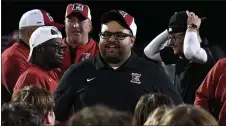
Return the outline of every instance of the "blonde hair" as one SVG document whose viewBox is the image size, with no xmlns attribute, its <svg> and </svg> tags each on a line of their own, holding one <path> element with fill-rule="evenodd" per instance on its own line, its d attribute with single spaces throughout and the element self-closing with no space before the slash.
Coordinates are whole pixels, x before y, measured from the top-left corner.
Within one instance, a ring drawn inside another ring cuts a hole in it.
<svg viewBox="0 0 226 127">
<path fill-rule="evenodd" d="M 158 107 L 154 112 L 149 114 L 149 116 L 147 120 L 144 124 L 145 125 L 151 126 L 154 125 L 161 125 L 160 122 L 162 117 L 166 111 L 170 109 L 169 107 L 165 106 L 160 106 L 162 107 Z"/>
<path fill-rule="evenodd" d="M 174 105 L 172 99 L 163 94 L 159 93 L 155 93 L 153 94 L 146 94 L 141 97 L 138 102 L 135 108 L 135 110 L 133 120 L 133 125 L 135 125 L 140 126 L 144 124 L 144 123 L 147 119 L 149 114 L 155 110 L 157 108 L 165 105 L 169 107 L 174 107 Z"/>
<path fill-rule="evenodd" d="M 199 126 L 218 125 L 218 124 L 214 117 L 208 112 L 200 107 L 198 107 L 191 105 L 181 105 L 165 113 L 161 120 L 161 125 L 167 125 L 184 126 Z"/>
</svg>

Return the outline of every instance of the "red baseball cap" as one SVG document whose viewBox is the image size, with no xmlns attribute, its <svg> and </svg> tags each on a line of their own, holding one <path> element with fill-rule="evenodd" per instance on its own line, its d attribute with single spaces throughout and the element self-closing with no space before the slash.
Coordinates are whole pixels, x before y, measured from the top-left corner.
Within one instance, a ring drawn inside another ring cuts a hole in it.
<svg viewBox="0 0 226 127">
<path fill-rule="evenodd" d="M 136 25 L 134 17 L 131 16 L 131 15 L 124 11 L 120 10 L 112 10 L 107 12 L 102 16 L 101 21 L 104 24 L 108 22 L 113 20 L 117 20 L 119 21 L 127 28 L 132 31 L 133 36 L 136 36 L 137 30 L 137 25 Z"/>
<path fill-rule="evenodd" d="M 73 4 L 69 4 L 66 9 L 65 18 L 69 16 L 70 14 L 75 13 L 79 13 L 86 19 L 90 19 L 91 21 L 91 15 L 89 7 L 87 5 L 80 3 L 75 3 Z"/>
<path fill-rule="evenodd" d="M 19 24 L 19 28 L 27 27 L 32 26 L 54 26 L 58 28 L 59 29 L 60 29 L 64 26 L 62 24 L 56 23 L 54 21 L 51 15 L 44 10 L 36 9 L 34 9 L 29 11 L 25 13 L 24 13 L 20 20 Z"/>
</svg>

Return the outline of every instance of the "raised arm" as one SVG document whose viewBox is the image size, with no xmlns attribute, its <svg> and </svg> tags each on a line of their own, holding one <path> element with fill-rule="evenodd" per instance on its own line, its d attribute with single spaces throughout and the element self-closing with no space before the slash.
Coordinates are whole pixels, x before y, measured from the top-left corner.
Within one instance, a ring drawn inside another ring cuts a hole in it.
<svg viewBox="0 0 226 127">
<path fill-rule="evenodd" d="M 192 12 L 189 12 L 188 14 L 188 18 L 187 22 L 188 26 L 192 26 L 190 25 L 194 24 L 198 27 L 196 28 L 188 27 L 187 31 L 186 32 L 184 40 L 184 44 L 183 48 L 185 57 L 189 60 L 197 63 L 201 63 L 201 64 L 206 62 L 207 60 L 207 54 L 206 52 L 200 45 L 201 40 L 199 34 L 198 29 L 200 28 L 201 20 L 199 17 Z"/>
<path fill-rule="evenodd" d="M 165 30 L 156 37 L 145 47 L 144 52 L 144 53 L 148 58 L 162 62 L 162 60 L 160 56 L 160 50 L 164 48 L 167 44 L 168 31 L 166 30 Z"/>
</svg>

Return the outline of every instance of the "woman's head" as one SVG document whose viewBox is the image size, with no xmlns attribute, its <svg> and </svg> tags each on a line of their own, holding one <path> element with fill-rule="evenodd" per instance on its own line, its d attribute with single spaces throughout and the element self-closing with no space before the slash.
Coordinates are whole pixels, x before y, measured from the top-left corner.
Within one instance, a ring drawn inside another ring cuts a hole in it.
<svg viewBox="0 0 226 127">
<path fill-rule="evenodd" d="M 161 120 L 161 125 L 168 125 L 185 126 L 199 126 L 206 125 L 204 126 L 213 125 L 218 125 L 217 122 L 213 116 L 208 112 L 200 107 L 198 107 L 191 105 L 181 105 L 177 107 L 173 109 L 172 109 L 165 113 Z"/>
<path fill-rule="evenodd" d="M 155 112 L 150 113 L 147 120 L 144 124 L 145 125 L 152 126 L 153 125 L 158 126 L 156 125 L 161 125 L 160 122 L 162 117 L 166 111 L 170 109 L 171 108 L 169 108 L 166 106 L 162 106 L 157 108 L 153 111 Z"/>
<path fill-rule="evenodd" d="M 155 93 L 153 94 L 146 94 L 141 97 L 136 106 L 134 114 L 133 123 L 135 125 L 143 125 L 144 123 L 147 119 L 149 114 L 155 110 L 157 108 L 161 106 L 173 107 L 174 105 L 172 99 L 163 94 L 159 93 Z"/>
</svg>

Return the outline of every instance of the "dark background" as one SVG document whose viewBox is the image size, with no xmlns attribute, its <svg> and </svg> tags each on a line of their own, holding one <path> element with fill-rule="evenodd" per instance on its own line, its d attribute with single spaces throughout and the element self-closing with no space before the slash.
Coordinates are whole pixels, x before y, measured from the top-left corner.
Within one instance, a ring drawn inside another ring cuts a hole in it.
<svg viewBox="0 0 226 127">
<path fill-rule="evenodd" d="M 211 44 L 212 43 L 219 44 L 225 51 L 226 43 L 226 1 L 219 2 L 201 1 L 197 2 L 193 1 L 188 1 L 184 2 L 180 1 L 142 1 L 81 1 L 90 7 L 91 11 L 93 26 L 93 31 L 91 35 L 97 41 L 99 40 L 98 35 L 99 30 L 100 32 L 100 18 L 102 14 L 112 9 L 120 9 L 125 11 L 129 13 L 135 17 L 135 21 L 138 27 L 137 39 L 136 41 L 135 50 L 138 54 L 143 52 L 144 47 L 157 35 L 161 32 L 167 28 L 167 25 L 170 18 L 176 11 L 181 11 L 186 10 L 193 11 L 201 17 L 207 17 L 207 20 L 204 21 L 201 26 L 201 34 L 207 37 Z M 15 1 L 4 0 L 2 3 L 2 36 L 12 32 L 13 30 L 18 29 L 19 21 L 22 15 L 27 11 L 33 9 L 43 9 L 50 13 L 56 22 L 64 24 L 64 18 L 66 7 L 69 3 L 73 3 L 78 1 L 29 1 Z"/>
</svg>

